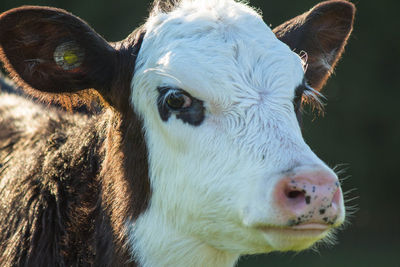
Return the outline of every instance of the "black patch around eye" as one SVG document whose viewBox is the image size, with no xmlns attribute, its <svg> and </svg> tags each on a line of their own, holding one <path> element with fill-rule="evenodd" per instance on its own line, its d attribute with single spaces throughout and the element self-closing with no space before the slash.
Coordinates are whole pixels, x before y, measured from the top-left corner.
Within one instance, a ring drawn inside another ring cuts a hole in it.
<svg viewBox="0 0 400 267">
<path fill-rule="evenodd" d="M 195 126 L 199 126 L 203 121 L 205 117 L 205 110 L 203 101 L 197 99 L 191 96 L 187 93 L 182 90 L 168 87 L 158 87 L 159 97 L 158 95 L 157 103 L 158 109 L 160 116 L 163 121 L 167 121 L 174 113 L 176 116 L 176 118 L 181 120 L 185 123 Z M 191 98 L 191 104 L 189 107 L 185 107 L 180 109 L 172 110 L 168 105 L 165 100 L 165 95 L 171 90 L 179 91 L 187 96 Z"/>
</svg>

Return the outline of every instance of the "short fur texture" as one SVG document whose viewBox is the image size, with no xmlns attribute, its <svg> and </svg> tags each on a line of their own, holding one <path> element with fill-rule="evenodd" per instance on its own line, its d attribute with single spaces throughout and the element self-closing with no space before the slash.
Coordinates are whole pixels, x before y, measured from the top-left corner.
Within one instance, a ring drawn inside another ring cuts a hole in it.
<svg viewBox="0 0 400 267">
<path fill-rule="evenodd" d="M 1 252 L 0 263 L 5 266 L 69 266 L 73 265 L 120 266 L 131 260 L 125 246 L 126 238 L 123 233 L 125 221 L 137 217 L 145 208 L 150 195 L 150 189 L 148 184 L 146 150 L 141 132 L 136 130 L 141 128 L 138 120 L 133 117 L 128 118 L 108 112 L 91 118 L 82 114 L 69 115 L 48 107 L 47 112 L 43 113 L 44 107 L 12 95 L 1 95 L 1 107 L 0 134 L 1 212 L 0 224 L 3 230 L 0 236 Z M 126 159 L 125 153 L 134 155 Z"/>
<path fill-rule="evenodd" d="M 240 255 L 305 249 L 328 235 L 345 220 L 343 200 L 338 200 L 337 213 L 332 207 L 333 199 L 323 199 L 324 215 L 316 212 L 321 205 L 301 216 L 285 211 L 277 194 L 282 184 L 300 173 L 334 177 L 333 191 L 340 187 L 334 172 L 314 154 L 303 140 L 295 111 L 304 94 L 310 94 L 309 84 L 320 91 L 341 56 L 352 29 L 355 9 L 351 3 L 340 0 L 324 2 L 272 31 L 263 21 L 259 14 L 247 5 L 233 0 L 157 0 L 146 23 L 121 42 L 108 43 L 82 20 L 63 10 L 53 8 L 28 6 L 10 10 L 0 15 L 0 58 L 13 79 L 34 101 L 15 95 L 0 92 L 0 266 L 233 266 Z M 171 90 L 177 90 L 190 99 L 188 107 L 173 109 L 162 99 Z M 327 226 L 326 230 L 313 233 L 294 231 L 293 226 L 317 223 Z M 77 53 L 69 51 L 78 61 L 71 63 L 59 52 L 55 60 L 54 51 L 75 45 Z M 96 104 L 97 112 L 75 112 L 78 106 Z M 57 103 L 71 110 L 67 112 L 51 107 L 48 103 Z M 303 49 L 308 55 L 308 69 L 299 54 Z M 313 199 L 305 197 L 306 204 L 317 202 L 319 196 L 316 192 Z"/>
<path fill-rule="evenodd" d="M 110 82 L 110 86 L 104 98 L 113 103 L 113 107 L 107 108 L 98 114 L 71 114 L 12 95 L 0 94 L 0 176 L 1 214 L 0 223 L 2 230 L 0 236 L 1 251 L 0 262 L 1 266 L 73 266 L 77 265 L 108 266 L 135 265 L 126 247 L 125 221 L 137 217 L 146 208 L 150 193 L 147 165 L 147 154 L 140 121 L 126 102 L 130 94 L 129 81 L 133 73 L 135 62 L 134 58 L 140 46 L 141 34 L 139 29 L 123 41 L 113 44 L 121 70 Z M 58 96 L 38 93 L 36 89 L 26 86 L 17 73 L 10 70 L 26 91 L 39 101 L 54 101 L 70 108 L 74 105 L 81 106 L 73 100 L 86 94 Z M 93 98 L 80 99 L 88 104 Z M 44 9 L 53 12 L 65 12 L 55 9 Z M 32 10 L 29 6 L 21 10 Z"/>
</svg>

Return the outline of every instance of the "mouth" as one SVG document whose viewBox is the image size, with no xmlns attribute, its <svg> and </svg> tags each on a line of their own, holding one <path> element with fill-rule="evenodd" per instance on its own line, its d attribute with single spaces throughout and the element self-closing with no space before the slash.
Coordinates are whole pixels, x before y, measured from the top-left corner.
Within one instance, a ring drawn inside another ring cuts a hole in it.
<svg viewBox="0 0 400 267">
<path fill-rule="evenodd" d="M 322 235 L 326 235 L 327 233 L 332 227 L 326 224 L 316 223 L 307 223 L 309 224 L 304 224 L 293 226 L 288 227 L 270 226 L 261 226 L 256 229 L 260 230 L 265 233 L 269 234 L 273 233 L 276 234 L 280 234 L 293 237 L 297 236 L 301 236 L 303 237 L 308 236 L 312 237 L 312 236 L 316 237 Z"/>
</svg>

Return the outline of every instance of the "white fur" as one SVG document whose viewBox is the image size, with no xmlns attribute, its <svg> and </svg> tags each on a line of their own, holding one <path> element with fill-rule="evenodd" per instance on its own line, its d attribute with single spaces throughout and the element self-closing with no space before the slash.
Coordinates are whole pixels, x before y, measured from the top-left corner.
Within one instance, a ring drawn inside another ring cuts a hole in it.
<svg viewBox="0 0 400 267">
<path fill-rule="evenodd" d="M 152 192 L 150 207 L 135 223 L 127 222 L 132 252 L 143 266 L 232 266 L 241 254 L 262 253 L 277 250 L 304 249 L 320 238 L 296 238 L 273 232 L 269 234 L 256 230 L 255 225 L 280 226 L 285 223 L 271 202 L 271 190 L 285 171 L 298 166 L 316 166 L 320 168 L 327 168 L 304 142 L 293 109 L 294 90 L 302 82 L 304 75 L 302 60 L 283 43 L 279 41 L 257 12 L 246 5 L 229 0 L 183 1 L 180 7 L 168 14 L 157 12 L 150 17 L 146 24 L 146 34 L 140 51 L 132 84 L 132 105 L 143 118 L 149 155 L 149 163 Z M 157 108 L 158 86 L 169 86 L 182 89 L 205 102 L 206 116 L 202 124 L 196 127 L 185 123 L 173 116 L 167 122 L 161 121 Z"/>
</svg>

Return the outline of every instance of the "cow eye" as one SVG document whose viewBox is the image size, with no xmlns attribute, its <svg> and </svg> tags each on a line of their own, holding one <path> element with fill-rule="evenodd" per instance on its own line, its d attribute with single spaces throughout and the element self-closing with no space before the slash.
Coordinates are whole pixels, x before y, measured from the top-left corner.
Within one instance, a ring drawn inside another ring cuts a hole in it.
<svg viewBox="0 0 400 267">
<path fill-rule="evenodd" d="M 190 107 L 192 103 L 192 101 L 191 97 L 180 91 L 178 91 L 172 90 L 174 91 L 170 91 L 165 97 L 165 102 L 169 109 L 174 110 L 178 110 Z"/>
<path fill-rule="evenodd" d="M 192 102 L 190 97 L 182 93 L 178 92 L 174 92 L 166 96 L 166 103 L 170 109 L 176 110 L 189 107 L 191 105 L 191 101 Z"/>
<path fill-rule="evenodd" d="M 157 88 L 159 95 L 157 101 L 157 105 L 160 116 L 163 121 L 167 121 L 173 115 L 178 119 L 184 122 L 194 126 L 199 126 L 203 121 L 205 117 L 205 110 L 203 101 L 200 100 L 192 96 L 184 90 L 176 88 L 172 88 L 167 86 L 162 86 Z"/>
</svg>

